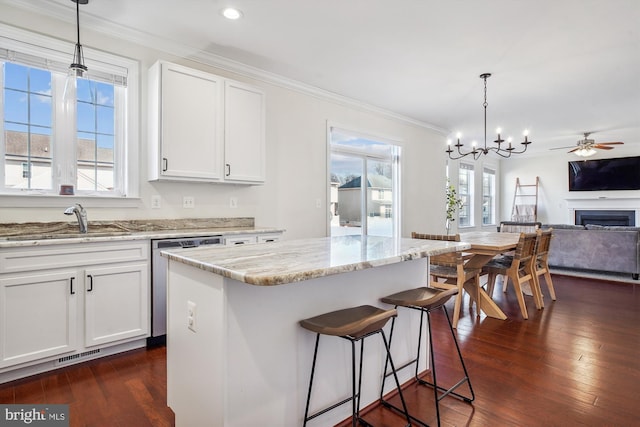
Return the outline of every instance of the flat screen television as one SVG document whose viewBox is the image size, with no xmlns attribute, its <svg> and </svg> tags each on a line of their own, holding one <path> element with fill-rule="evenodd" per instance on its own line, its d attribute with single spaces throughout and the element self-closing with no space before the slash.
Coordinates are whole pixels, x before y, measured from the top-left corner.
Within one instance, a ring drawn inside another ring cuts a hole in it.
<svg viewBox="0 0 640 427">
<path fill-rule="evenodd" d="M 569 191 L 636 190 L 640 189 L 640 156 L 628 157 L 592 160 L 568 161 L 569 181 Z"/>
</svg>

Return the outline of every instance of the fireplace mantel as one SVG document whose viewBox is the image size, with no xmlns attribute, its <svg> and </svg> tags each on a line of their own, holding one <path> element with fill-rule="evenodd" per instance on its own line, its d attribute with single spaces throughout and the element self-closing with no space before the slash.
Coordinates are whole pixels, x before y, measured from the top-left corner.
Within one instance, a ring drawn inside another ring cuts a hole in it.
<svg viewBox="0 0 640 427">
<path fill-rule="evenodd" d="M 635 223 L 640 225 L 640 197 L 611 197 L 601 196 L 603 197 L 577 198 L 569 198 L 565 199 L 568 209 L 567 223 L 572 224 L 574 223 L 575 215 L 576 210 L 635 210 Z"/>
</svg>

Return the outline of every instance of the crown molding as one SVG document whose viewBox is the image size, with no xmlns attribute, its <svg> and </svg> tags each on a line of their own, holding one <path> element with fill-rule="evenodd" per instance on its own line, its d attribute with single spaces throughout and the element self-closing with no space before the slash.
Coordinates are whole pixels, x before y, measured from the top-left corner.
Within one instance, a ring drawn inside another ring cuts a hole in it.
<svg viewBox="0 0 640 427">
<path fill-rule="evenodd" d="M 93 31 L 118 39 L 124 40 L 129 43 L 133 43 L 179 57 L 217 68 L 246 77 L 309 95 L 319 99 L 330 101 L 337 104 L 373 113 L 440 133 L 444 136 L 450 134 L 449 130 L 382 108 L 351 98 L 293 79 L 273 73 L 218 55 L 176 42 L 170 39 L 161 37 L 125 26 L 85 12 L 82 17 L 85 25 Z M 71 13 L 74 8 L 57 2 L 49 1 L 0 0 L 0 4 L 6 4 L 35 14 L 42 15 L 62 21 L 75 24 L 75 14 Z"/>
</svg>

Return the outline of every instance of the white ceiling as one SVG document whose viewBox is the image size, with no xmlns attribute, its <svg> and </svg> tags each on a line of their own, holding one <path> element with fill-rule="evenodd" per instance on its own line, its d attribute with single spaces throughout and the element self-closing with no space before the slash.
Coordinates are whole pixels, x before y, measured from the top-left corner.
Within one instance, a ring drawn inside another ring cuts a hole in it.
<svg viewBox="0 0 640 427">
<path fill-rule="evenodd" d="M 331 92 L 343 95 L 432 125 L 452 134 L 459 130 L 468 138 L 483 139 L 483 84 L 478 75 L 487 71 L 494 75 L 488 80 L 488 139 L 492 142 L 497 125 L 519 142 L 522 129 L 530 129 L 531 151 L 548 151 L 550 147 L 573 146 L 586 130 L 596 142 L 619 141 L 640 146 L 640 0 L 257 0 L 92 0 L 81 8 L 81 24 L 128 39 L 190 53 L 218 55 Z M 73 23 L 75 19 L 75 3 L 69 0 L 1 1 L 49 14 Z M 221 8 L 231 5 L 241 9 L 245 17 L 231 22 L 220 15 Z M 76 35 L 72 28 L 69 39 Z"/>
</svg>

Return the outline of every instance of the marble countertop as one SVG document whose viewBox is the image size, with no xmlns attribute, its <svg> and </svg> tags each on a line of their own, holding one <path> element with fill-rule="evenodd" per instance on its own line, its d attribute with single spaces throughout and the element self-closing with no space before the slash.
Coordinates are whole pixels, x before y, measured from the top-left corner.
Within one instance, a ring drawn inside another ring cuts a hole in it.
<svg viewBox="0 0 640 427">
<path fill-rule="evenodd" d="M 317 238 L 282 241 L 261 245 L 245 245 L 237 247 L 214 247 L 182 249 L 163 251 L 162 254 L 170 259 L 226 277 L 254 285 L 269 286 L 283 284 L 406 261 L 449 252 L 469 249 L 470 245 L 463 242 L 451 242 L 404 238 L 400 239 L 374 236 L 342 236 L 336 237 Z"/>
<path fill-rule="evenodd" d="M 0 223 L 0 248 L 69 244 L 85 242 L 94 242 L 155 239 L 204 236 L 254 234 L 283 233 L 284 229 L 255 227 L 253 218 L 198 218 L 192 219 L 123 220 L 115 221 L 89 221 L 88 232 L 84 234 L 78 232 L 77 222 L 43 222 L 21 223 Z"/>
</svg>

